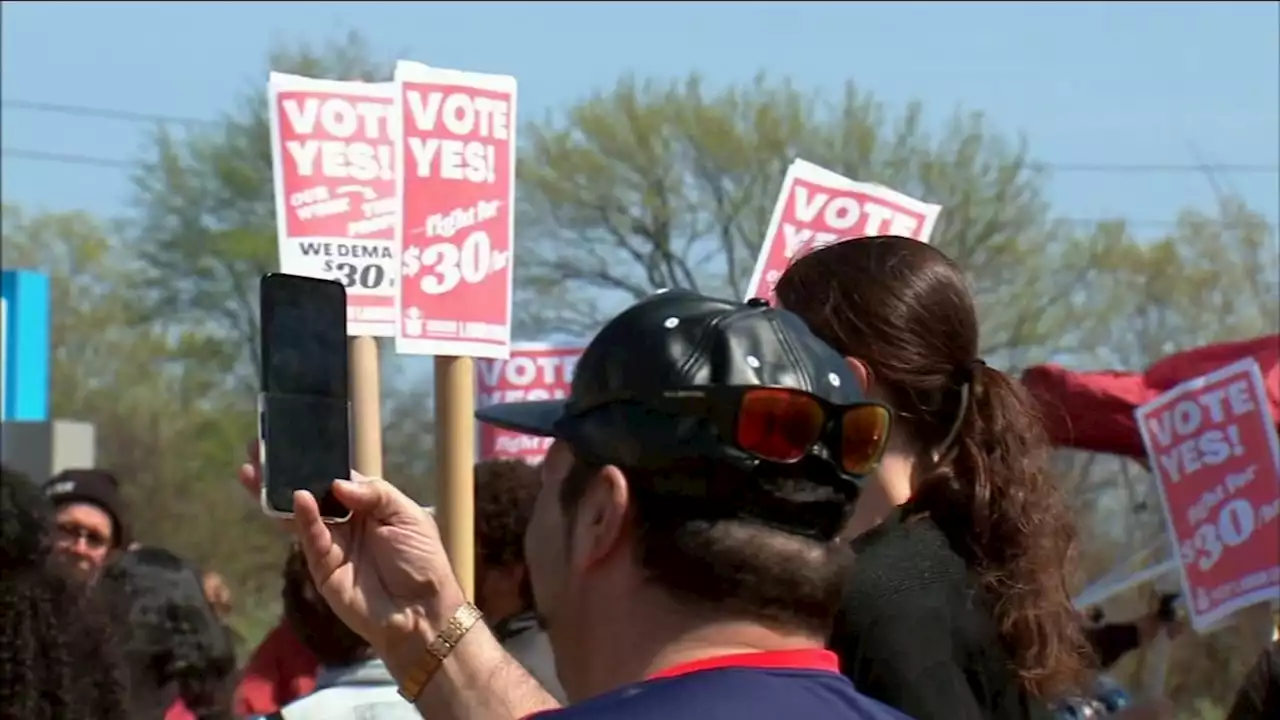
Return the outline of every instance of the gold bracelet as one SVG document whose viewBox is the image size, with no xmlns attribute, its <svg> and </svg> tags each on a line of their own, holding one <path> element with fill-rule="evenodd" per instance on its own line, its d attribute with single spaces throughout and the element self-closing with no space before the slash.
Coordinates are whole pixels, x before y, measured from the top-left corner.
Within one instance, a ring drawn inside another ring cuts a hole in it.
<svg viewBox="0 0 1280 720">
<path fill-rule="evenodd" d="M 449 621 L 436 637 L 427 644 L 428 656 L 425 661 L 412 670 L 399 688 L 399 694 L 410 703 L 415 703 L 431 679 L 454 649 L 483 616 L 480 610 L 470 602 L 464 602 L 455 612 Z"/>
</svg>

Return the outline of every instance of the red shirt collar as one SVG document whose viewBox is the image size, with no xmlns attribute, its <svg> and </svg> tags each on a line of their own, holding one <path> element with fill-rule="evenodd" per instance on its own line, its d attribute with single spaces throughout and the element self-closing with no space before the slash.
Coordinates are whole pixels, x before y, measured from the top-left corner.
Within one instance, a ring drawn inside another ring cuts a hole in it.
<svg viewBox="0 0 1280 720">
<path fill-rule="evenodd" d="M 797 669 L 839 673 L 839 660 L 835 653 L 825 649 L 807 648 L 790 650 L 749 652 L 711 657 L 672 666 L 650 675 L 646 680 L 674 678 L 702 671 L 733 668 L 774 670 Z M 525 717 L 523 720 L 534 720 L 555 711 L 541 711 Z"/>
<path fill-rule="evenodd" d="M 718 656 L 692 661 L 667 668 L 649 676 L 649 680 L 677 677 L 700 671 L 731 668 L 750 669 L 795 669 L 839 672 L 839 662 L 837 656 L 829 650 L 814 648 L 790 650 L 751 652 Z"/>
</svg>

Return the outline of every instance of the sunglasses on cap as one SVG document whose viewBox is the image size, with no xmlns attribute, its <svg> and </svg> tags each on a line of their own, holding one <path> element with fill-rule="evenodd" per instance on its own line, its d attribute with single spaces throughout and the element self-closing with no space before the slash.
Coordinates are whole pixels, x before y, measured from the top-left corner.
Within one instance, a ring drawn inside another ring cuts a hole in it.
<svg viewBox="0 0 1280 720">
<path fill-rule="evenodd" d="M 617 401 L 630 401 L 655 410 L 678 416 L 699 416 L 713 422 L 722 440 L 759 459 L 782 464 L 800 462 L 817 446 L 825 447 L 837 460 L 845 473 L 864 477 L 876 468 L 885 450 L 892 423 L 892 413 L 886 405 L 873 402 L 838 405 L 806 392 L 790 388 L 722 386 L 709 386 L 667 391 L 653 398 L 618 397 L 576 408 L 574 414 L 581 414 Z"/>
</svg>

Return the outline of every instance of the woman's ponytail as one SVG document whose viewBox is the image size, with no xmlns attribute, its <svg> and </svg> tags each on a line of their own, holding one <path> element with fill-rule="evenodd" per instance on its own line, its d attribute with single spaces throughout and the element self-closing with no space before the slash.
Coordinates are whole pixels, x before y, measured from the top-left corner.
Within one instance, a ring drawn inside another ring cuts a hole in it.
<svg viewBox="0 0 1280 720">
<path fill-rule="evenodd" d="M 1071 601 L 1067 580 L 1075 561 L 1077 532 L 1065 495 L 1048 474 L 1049 446 L 1039 418 L 1023 388 L 1006 374 L 975 361 L 960 379 L 961 391 L 954 393 L 960 412 L 948 442 L 940 448 L 934 469 L 922 483 L 914 505 L 928 511 L 979 575 L 993 603 L 998 628 L 1024 686 L 1042 698 L 1080 687 L 1087 677 L 1089 650 Z"/>
</svg>

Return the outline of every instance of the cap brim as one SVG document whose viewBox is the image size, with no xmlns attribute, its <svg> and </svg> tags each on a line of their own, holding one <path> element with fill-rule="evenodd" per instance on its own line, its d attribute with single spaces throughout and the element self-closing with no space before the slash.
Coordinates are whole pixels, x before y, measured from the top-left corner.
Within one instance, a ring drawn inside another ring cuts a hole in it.
<svg viewBox="0 0 1280 720">
<path fill-rule="evenodd" d="M 480 421 L 499 428 L 536 436 L 549 437 L 558 436 L 554 428 L 564 415 L 565 409 L 565 401 L 552 400 L 497 404 L 476 410 L 475 417 Z"/>
</svg>

